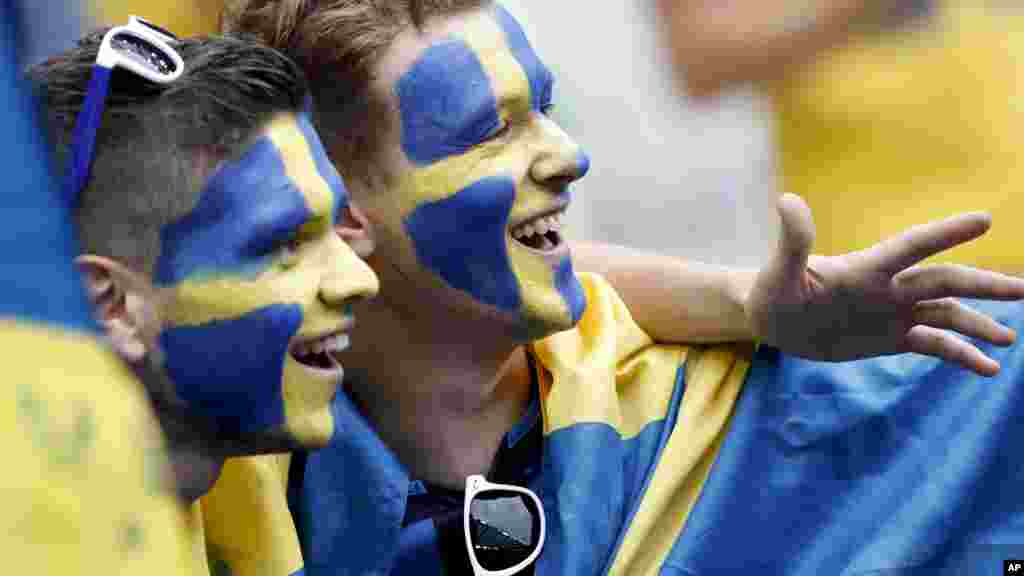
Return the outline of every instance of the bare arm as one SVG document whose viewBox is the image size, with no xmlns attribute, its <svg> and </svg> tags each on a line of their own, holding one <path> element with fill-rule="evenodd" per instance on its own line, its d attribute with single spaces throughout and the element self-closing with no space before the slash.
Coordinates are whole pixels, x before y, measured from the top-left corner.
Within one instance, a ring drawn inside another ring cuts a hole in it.
<svg viewBox="0 0 1024 576">
<path fill-rule="evenodd" d="M 731 85 L 744 82 L 761 82 L 778 78 L 787 66 L 807 61 L 823 50 L 845 41 L 856 22 L 877 0 L 656 0 L 656 10 L 663 35 L 671 51 L 678 78 L 685 81 L 686 90 L 692 96 L 701 97 L 712 96 Z"/>
<path fill-rule="evenodd" d="M 837 361 L 910 352 L 938 357 L 987 376 L 997 373 L 1000 365 L 962 335 L 1003 346 L 1013 344 L 1017 335 L 991 318 L 958 301 L 959 297 L 1014 301 L 1024 299 L 1024 279 L 950 264 L 920 264 L 922 260 L 984 235 L 991 226 L 991 217 L 982 213 L 967 213 L 917 226 L 864 250 L 832 257 L 810 256 L 815 231 L 809 208 L 800 198 L 788 194 L 781 197 L 777 206 L 783 226 L 775 252 L 767 265 L 758 271 L 710 266 L 616 246 L 589 244 L 574 246 L 578 269 L 603 274 L 617 290 L 639 325 L 661 342 L 702 342 L 751 340 L 755 337 L 790 354 L 812 359 Z"/>
<path fill-rule="evenodd" d="M 743 305 L 758 270 L 753 269 L 720 267 L 613 245 L 588 243 L 579 243 L 572 246 L 576 267 L 582 271 L 598 273 L 610 282 L 630 310 L 636 323 L 658 341 L 701 343 L 753 340 L 753 336 Z"/>
</svg>

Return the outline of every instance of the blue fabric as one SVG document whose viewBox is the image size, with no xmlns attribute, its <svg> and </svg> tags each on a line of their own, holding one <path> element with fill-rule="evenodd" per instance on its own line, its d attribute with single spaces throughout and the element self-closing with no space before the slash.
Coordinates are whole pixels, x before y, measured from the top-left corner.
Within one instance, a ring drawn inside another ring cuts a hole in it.
<svg viewBox="0 0 1024 576">
<path fill-rule="evenodd" d="M 96 135 L 101 123 L 109 88 L 112 69 L 97 65 L 93 70 L 82 107 L 77 115 L 72 137 L 72 143 L 65 180 L 64 202 L 73 209 L 77 204 L 80 193 L 85 188 L 91 173 L 91 167 L 94 154 Z"/>
<path fill-rule="evenodd" d="M 400 528 L 408 496 L 414 483 L 391 451 L 379 439 L 347 395 L 339 394 L 333 407 L 338 432 L 329 447 L 310 453 L 295 514 L 303 539 L 303 550 L 308 576 L 391 573 L 400 558 L 403 573 L 434 574 L 421 565 L 419 571 L 405 561 L 411 558 L 431 559 L 436 535 L 418 525 L 410 534 Z M 602 424 L 577 425 L 544 438 L 541 472 L 526 485 L 542 499 L 548 524 L 548 538 L 536 574 L 599 574 L 605 569 L 612 550 L 623 536 L 624 521 L 632 518 L 674 423 L 685 385 L 681 366 L 667 419 L 651 423 L 636 436 L 624 442 L 612 427 Z M 538 422 L 536 414 L 530 412 L 521 423 Z"/>
<path fill-rule="evenodd" d="M 985 379 L 930 358 L 907 355 L 840 364 L 826 364 L 790 358 L 768 348 L 760 350 L 738 404 L 728 436 L 683 533 L 667 561 L 664 573 L 697 576 L 731 573 L 783 574 L 794 576 L 829 574 L 867 575 L 1000 574 L 1002 558 L 1020 557 L 1024 542 L 1024 460 L 1020 459 L 1024 425 L 1020 410 L 1024 396 L 1024 354 L 1017 348 L 988 350 L 1004 367 L 997 378 Z M 1024 334 L 1024 304 L 972 303 Z"/>
<path fill-rule="evenodd" d="M 665 575 L 705 576 L 722 574 L 899 576 L 999 574 L 1003 558 L 1024 557 L 1024 465 L 1020 458 L 1024 421 L 1017 408 L 1023 401 L 1024 351 L 983 347 L 1004 365 L 1000 377 L 985 379 L 930 358 L 907 355 L 836 364 L 793 359 L 766 347 L 759 351 L 738 402 L 726 439 L 696 506 L 661 571 Z M 668 422 L 654 422 L 637 437 L 623 443 L 609 427 L 598 424 L 577 425 L 545 437 L 542 471 L 532 486 L 544 503 L 550 533 L 535 572 L 540 576 L 604 574 L 636 509 L 678 410 L 675 397 Z M 308 468 L 302 499 L 310 535 L 304 539 L 309 575 L 387 572 L 400 547 L 399 529 L 409 485 L 408 476 L 343 394 L 335 414 L 340 431 L 332 446 L 316 454 L 317 466 Z M 1024 304 L 970 303 L 1024 334 Z"/>
<path fill-rule="evenodd" d="M 331 406 L 337 431 L 330 447 L 309 453 L 301 492 L 297 500 L 296 518 L 303 536 L 302 546 L 307 576 L 385 574 L 389 572 L 396 553 L 409 483 L 409 476 L 394 454 L 385 446 L 346 394 L 339 393 Z"/>
<path fill-rule="evenodd" d="M 19 34 L 17 16 L 11 1 L 0 2 L 0 127 L 0 160 L 4 182 L 0 198 L 0 262 L 0 317 L 13 317 L 94 333 L 99 329 L 92 320 L 91 311 L 71 260 L 78 252 L 67 207 L 60 199 L 55 180 L 50 172 L 48 147 L 37 122 L 37 113 L 28 88 L 18 72 L 16 48 Z"/>
<path fill-rule="evenodd" d="M 666 419 L 651 422 L 636 436 L 624 442 L 615 429 L 604 423 L 580 424 L 554 432 L 545 438 L 543 465 L 538 492 L 545 508 L 547 521 L 547 541 L 536 566 L 536 575 L 587 574 L 604 574 L 611 565 L 612 555 L 625 535 L 625 529 L 635 515 L 662 451 L 674 427 L 685 388 L 685 371 L 682 365 L 677 372 L 676 382 Z"/>
</svg>

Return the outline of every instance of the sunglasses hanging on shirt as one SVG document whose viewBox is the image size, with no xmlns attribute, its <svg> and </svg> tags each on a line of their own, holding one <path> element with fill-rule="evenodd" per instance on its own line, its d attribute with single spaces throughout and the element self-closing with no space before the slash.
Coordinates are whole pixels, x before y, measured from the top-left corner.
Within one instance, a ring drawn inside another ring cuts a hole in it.
<svg viewBox="0 0 1024 576">
<path fill-rule="evenodd" d="M 536 494 L 525 488 L 511 485 L 489 483 L 483 476 L 475 475 L 467 477 L 464 506 L 464 529 L 469 558 L 475 576 L 512 576 L 530 566 L 540 554 L 545 538 L 545 519 L 542 505 Z"/>
</svg>

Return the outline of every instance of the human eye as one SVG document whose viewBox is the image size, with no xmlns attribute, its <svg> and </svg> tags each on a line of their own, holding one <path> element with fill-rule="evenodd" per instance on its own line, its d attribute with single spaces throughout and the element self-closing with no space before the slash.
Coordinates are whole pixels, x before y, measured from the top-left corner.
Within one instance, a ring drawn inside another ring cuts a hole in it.
<svg viewBox="0 0 1024 576">
<path fill-rule="evenodd" d="M 295 265 L 298 261 L 298 254 L 303 240 L 299 236 L 294 236 L 279 244 L 275 249 L 273 253 L 275 261 L 285 268 L 289 268 Z"/>
</svg>

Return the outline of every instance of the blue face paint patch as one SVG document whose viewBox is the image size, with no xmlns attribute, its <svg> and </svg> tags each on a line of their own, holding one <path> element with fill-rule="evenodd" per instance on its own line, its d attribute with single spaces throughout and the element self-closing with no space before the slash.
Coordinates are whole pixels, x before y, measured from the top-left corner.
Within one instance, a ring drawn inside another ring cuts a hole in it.
<svg viewBox="0 0 1024 576">
<path fill-rule="evenodd" d="M 511 268 L 506 239 L 506 227 L 515 196 L 515 182 L 507 177 L 490 177 L 479 180 L 449 198 L 421 205 L 405 219 L 405 228 L 413 242 L 418 258 L 423 265 L 437 274 L 452 287 L 468 293 L 478 300 L 504 311 L 517 311 L 521 302 L 518 282 Z"/>
<path fill-rule="evenodd" d="M 400 110 L 402 148 L 410 160 L 419 165 L 425 165 L 463 153 L 482 142 L 501 125 L 496 99 L 488 76 L 473 50 L 462 41 L 454 40 L 429 47 L 404 75 L 396 82 L 395 90 Z"/>
<path fill-rule="evenodd" d="M 312 216 L 303 195 L 286 173 L 284 162 L 274 144 L 267 137 L 255 142 L 241 159 L 226 165 L 209 180 L 193 210 L 176 222 L 166 225 L 161 232 L 161 253 L 156 264 L 155 280 L 158 285 L 172 285 L 197 274 L 221 274 L 229 272 L 251 277 L 265 270 L 269 265 L 275 248 L 291 239 L 299 227 Z"/>
<path fill-rule="evenodd" d="M 299 115 L 297 123 L 307 142 L 314 162 L 321 177 L 326 181 L 334 196 L 334 206 L 332 213 L 335 223 L 340 220 L 342 210 L 346 208 L 349 201 L 348 192 L 343 180 L 334 165 L 330 160 L 314 127 L 307 112 Z"/>
<path fill-rule="evenodd" d="M 591 163 L 589 155 L 582 151 L 579 151 L 577 158 L 577 179 L 581 178 L 586 175 L 589 171 Z"/>
<path fill-rule="evenodd" d="M 566 257 L 559 264 L 555 272 L 555 286 L 559 293 L 567 304 L 572 320 L 573 325 L 579 322 L 586 308 L 586 297 L 582 286 L 574 272 L 572 265 L 571 258 Z"/>
<path fill-rule="evenodd" d="M 234 432 L 255 432 L 281 425 L 285 421 L 281 385 L 288 344 L 303 322 L 303 313 L 300 306 L 278 304 L 256 310 L 239 318 L 196 326 L 173 327 L 161 333 L 160 343 L 166 355 L 166 369 L 181 399 L 189 403 L 191 408 L 214 417 Z"/>
<path fill-rule="evenodd" d="M 501 5 L 497 5 L 495 11 L 497 22 L 504 32 L 507 44 L 514 57 L 522 67 L 529 81 L 531 93 L 531 106 L 533 110 L 542 111 L 551 104 L 554 80 L 553 74 L 541 61 L 531 46 L 521 26 L 509 12 Z"/>
</svg>

